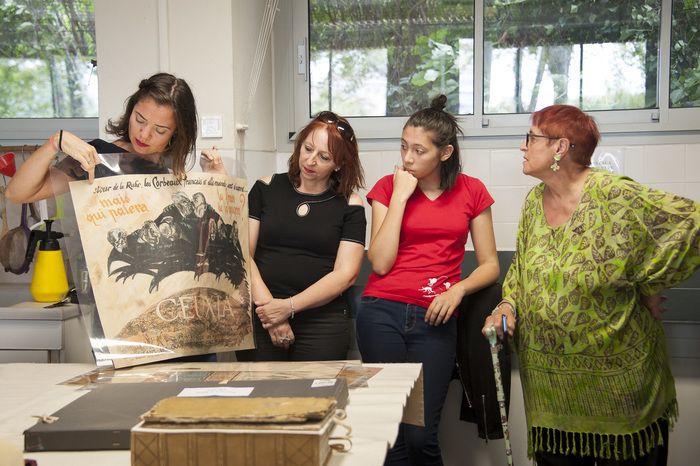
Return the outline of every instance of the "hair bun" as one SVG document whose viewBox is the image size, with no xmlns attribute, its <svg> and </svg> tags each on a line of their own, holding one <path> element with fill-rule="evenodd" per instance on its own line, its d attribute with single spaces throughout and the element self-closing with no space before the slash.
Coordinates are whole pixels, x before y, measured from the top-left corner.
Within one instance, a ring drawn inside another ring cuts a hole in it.
<svg viewBox="0 0 700 466">
<path fill-rule="evenodd" d="M 440 111 L 444 110 L 446 106 L 447 98 L 444 94 L 440 94 L 434 98 L 433 99 L 431 103 L 431 109 Z"/>
<path fill-rule="evenodd" d="M 142 79 L 139 84 L 139 89 L 142 89 L 149 85 L 149 79 Z"/>
</svg>

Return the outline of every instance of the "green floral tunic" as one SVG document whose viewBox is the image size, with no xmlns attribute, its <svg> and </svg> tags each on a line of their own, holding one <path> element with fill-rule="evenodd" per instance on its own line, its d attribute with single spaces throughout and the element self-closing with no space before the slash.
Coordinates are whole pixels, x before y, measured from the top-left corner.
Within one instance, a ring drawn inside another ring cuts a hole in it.
<svg viewBox="0 0 700 466">
<path fill-rule="evenodd" d="M 504 299 L 516 306 L 518 321 L 515 339 L 519 360 L 528 429 L 528 453 L 530 457 L 537 451 L 589 456 L 626 458 L 644 454 L 662 442 L 657 421 L 663 418 L 673 423 L 677 413 L 674 382 L 668 362 L 663 327 L 641 303 L 640 296 L 658 294 L 689 277 L 700 264 L 700 205 L 690 200 L 643 186 L 627 178 L 593 168 L 586 180 L 579 205 L 568 222 L 556 229 L 547 225 L 542 206 L 544 184 L 534 187 L 526 198 L 519 225 L 516 254 L 504 282 Z"/>
</svg>

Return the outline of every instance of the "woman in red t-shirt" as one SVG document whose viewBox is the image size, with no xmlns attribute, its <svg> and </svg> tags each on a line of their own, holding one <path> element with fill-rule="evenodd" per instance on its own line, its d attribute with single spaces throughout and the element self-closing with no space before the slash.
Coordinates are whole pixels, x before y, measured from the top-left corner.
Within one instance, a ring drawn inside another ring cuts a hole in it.
<svg viewBox="0 0 700 466">
<path fill-rule="evenodd" d="M 463 297 L 496 282 L 499 272 L 490 206 L 494 201 L 480 180 L 462 174 L 457 134 L 461 131 L 454 116 L 444 111 L 446 96 L 440 95 L 426 108 L 414 113 L 404 126 L 401 141 L 402 167 L 397 167 L 393 174 L 381 178 L 367 196 L 372 208 L 371 240 L 368 255 L 372 269 L 357 316 L 358 345 L 364 362 L 423 363 L 425 427 L 402 424 L 394 447 L 390 450 L 385 464 L 405 463 L 427 465 L 442 464 L 438 435 L 440 416 L 454 365 L 457 332 L 455 312 Z M 467 237 L 471 230 L 478 265 L 468 277 L 461 279 L 461 268 Z"/>
</svg>

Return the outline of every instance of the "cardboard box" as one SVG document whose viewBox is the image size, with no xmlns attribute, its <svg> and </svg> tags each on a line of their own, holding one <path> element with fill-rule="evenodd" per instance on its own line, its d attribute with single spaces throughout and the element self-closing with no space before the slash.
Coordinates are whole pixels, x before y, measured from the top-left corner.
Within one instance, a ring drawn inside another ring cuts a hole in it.
<svg viewBox="0 0 700 466">
<path fill-rule="evenodd" d="M 336 400 L 332 398 L 288 398 L 171 398 L 163 400 L 143 416 L 144 421 L 131 430 L 131 466 L 193 466 L 209 464 L 221 466 L 321 466 L 327 463 L 331 455 L 330 434 L 333 429 Z"/>
</svg>

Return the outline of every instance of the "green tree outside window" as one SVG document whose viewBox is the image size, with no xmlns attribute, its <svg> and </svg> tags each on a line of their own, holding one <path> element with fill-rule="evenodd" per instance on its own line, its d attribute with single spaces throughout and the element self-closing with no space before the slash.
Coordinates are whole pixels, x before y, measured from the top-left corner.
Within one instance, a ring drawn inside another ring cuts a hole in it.
<svg viewBox="0 0 700 466">
<path fill-rule="evenodd" d="M 670 103 L 671 107 L 700 107 L 700 2 L 696 0 L 673 0 L 673 15 L 671 45 L 671 56 Z"/>
<path fill-rule="evenodd" d="M 97 116 L 97 88 L 94 13 L 93 0 L 4 0 L 0 5 L 0 79 L 3 84 L 0 89 L 0 118 L 72 118 Z"/>
<path fill-rule="evenodd" d="M 330 108 L 347 116 L 405 116 L 426 105 L 435 94 L 446 93 L 453 113 L 473 114 L 474 79 L 483 82 L 483 114 L 527 113 L 553 103 L 571 103 L 587 110 L 621 110 L 659 108 L 659 64 L 661 0 L 484 0 L 483 25 L 483 76 L 474 76 L 474 2 L 460 0 L 309 0 L 311 114 Z M 700 106 L 700 2 L 696 0 L 673 0 L 673 31 L 671 57 L 671 106 Z"/>
</svg>

